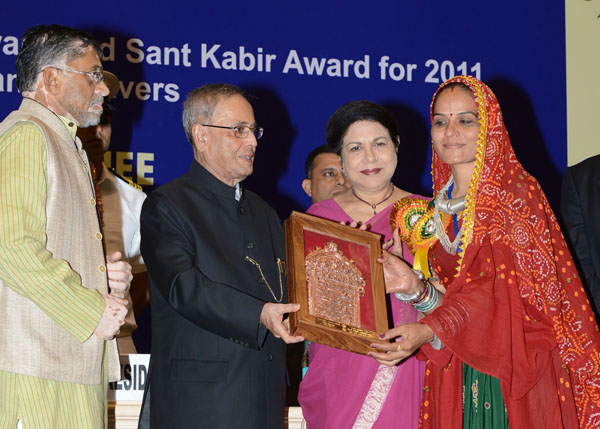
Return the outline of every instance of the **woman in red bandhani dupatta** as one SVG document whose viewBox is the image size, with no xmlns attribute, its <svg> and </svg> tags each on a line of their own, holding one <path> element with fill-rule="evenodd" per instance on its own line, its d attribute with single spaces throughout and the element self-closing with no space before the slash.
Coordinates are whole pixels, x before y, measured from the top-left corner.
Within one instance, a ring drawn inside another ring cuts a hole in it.
<svg viewBox="0 0 600 429">
<path fill-rule="evenodd" d="M 555 217 L 539 184 L 519 163 L 512 148 L 497 99 L 487 85 L 472 77 L 460 75 L 442 84 L 434 96 L 431 106 L 433 152 L 432 169 L 435 199 L 431 202 L 410 198 L 397 201 L 391 221 L 415 254 L 415 270 L 387 252 L 382 257 L 387 291 L 395 293 L 398 299 L 410 302 L 425 315 L 418 323 L 405 324 L 386 332 L 383 339 L 401 338 L 400 342 L 379 346 L 372 354 L 380 363 L 394 365 L 418 350 L 418 357 L 427 360 L 420 424 L 421 428 L 600 428 L 600 335 L 590 305 Z"/>
</svg>

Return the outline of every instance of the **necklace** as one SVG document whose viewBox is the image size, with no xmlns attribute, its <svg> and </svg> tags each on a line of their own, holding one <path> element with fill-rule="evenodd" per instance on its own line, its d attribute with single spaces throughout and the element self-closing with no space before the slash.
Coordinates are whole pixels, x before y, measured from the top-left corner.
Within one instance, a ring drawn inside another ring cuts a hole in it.
<svg viewBox="0 0 600 429">
<path fill-rule="evenodd" d="M 245 260 L 256 266 L 261 276 L 262 281 L 265 283 L 268 289 L 276 302 L 279 303 L 282 301 L 283 297 L 282 274 L 285 270 L 285 263 L 282 259 L 278 258 L 276 260 L 278 267 L 279 276 L 280 294 L 279 298 L 276 297 L 274 292 L 267 280 L 261 268 L 260 263 L 246 255 Z"/>
<path fill-rule="evenodd" d="M 444 248 L 449 254 L 454 255 L 456 254 L 459 244 L 463 234 L 464 222 L 462 224 L 453 241 L 451 241 L 446 233 L 444 225 L 441 218 L 440 210 L 449 215 L 453 216 L 465 209 L 466 203 L 466 197 L 464 197 L 453 199 L 448 199 L 447 194 L 449 188 L 455 182 L 452 175 L 449 180 L 439 192 L 434 199 L 434 211 L 433 216 L 435 227 L 436 235 Z"/>
<path fill-rule="evenodd" d="M 376 209 L 378 205 L 388 200 L 392 195 L 394 191 L 394 187 L 390 182 L 390 191 L 384 199 L 376 203 L 371 203 L 359 197 L 355 192 L 354 188 L 350 188 L 354 196 L 360 201 L 370 206 L 373 210 L 373 214 L 375 215 L 377 214 Z"/>
<path fill-rule="evenodd" d="M 450 215 L 455 215 L 459 213 L 466 208 L 466 196 L 461 197 L 452 199 L 447 199 L 445 192 L 443 195 L 439 193 L 440 199 L 436 198 L 435 204 L 437 209 L 441 211 Z"/>
</svg>

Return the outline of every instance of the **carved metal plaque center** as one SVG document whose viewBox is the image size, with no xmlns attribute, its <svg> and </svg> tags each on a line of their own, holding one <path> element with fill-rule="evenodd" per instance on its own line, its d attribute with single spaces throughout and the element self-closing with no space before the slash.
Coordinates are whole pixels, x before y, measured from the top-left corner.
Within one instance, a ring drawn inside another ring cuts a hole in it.
<svg viewBox="0 0 600 429">
<path fill-rule="evenodd" d="M 363 275 L 356 265 L 354 260 L 347 258 L 339 248 L 337 243 L 330 241 L 322 248 L 317 247 L 308 254 L 305 259 L 306 275 L 308 287 L 308 312 L 312 315 L 356 327 L 360 327 L 360 299 L 365 293 L 365 281 Z"/>
</svg>

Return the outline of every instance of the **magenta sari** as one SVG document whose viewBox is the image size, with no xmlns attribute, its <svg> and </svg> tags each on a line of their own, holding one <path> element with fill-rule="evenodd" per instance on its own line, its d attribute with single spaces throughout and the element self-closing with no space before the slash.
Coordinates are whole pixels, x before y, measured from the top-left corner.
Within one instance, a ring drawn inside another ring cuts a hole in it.
<svg viewBox="0 0 600 429">
<path fill-rule="evenodd" d="M 407 359 L 397 366 L 391 368 L 378 364 L 373 358 L 332 348 L 311 342 L 309 353 L 309 370 L 300 385 L 298 398 L 309 429 L 381 428 L 414 428 L 418 427 L 420 401 L 422 393 L 425 363 L 413 357 Z M 350 217 L 333 198 L 312 205 L 306 213 L 337 221 L 353 221 Z M 417 321 L 417 312 L 412 306 L 390 298 L 394 326 Z M 371 231 L 381 234 L 386 241 L 391 238 L 389 215 L 394 204 L 390 205 L 366 222 L 371 225 Z M 405 247 L 404 254 L 412 260 L 410 253 Z"/>
</svg>

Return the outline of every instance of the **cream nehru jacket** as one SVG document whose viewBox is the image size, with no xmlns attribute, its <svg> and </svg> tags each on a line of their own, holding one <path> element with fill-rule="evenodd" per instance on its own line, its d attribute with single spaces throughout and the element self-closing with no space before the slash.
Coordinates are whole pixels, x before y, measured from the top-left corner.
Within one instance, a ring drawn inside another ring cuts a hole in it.
<svg viewBox="0 0 600 429">
<path fill-rule="evenodd" d="M 78 137 L 75 143 L 65 126 L 58 117 L 42 105 L 25 97 L 19 109 L 11 113 L 0 125 L 0 136 L 18 121 L 28 121 L 37 125 L 45 137 L 47 152 L 46 248 L 56 258 L 65 259 L 81 278 L 83 286 L 104 293 L 108 291 L 106 268 L 102 241 L 92 237 L 100 230 L 89 163 Z M 81 343 L 60 326 L 28 299 L 18 294 L 0 282 L 0 370 L 52 380 L 82 384 L 100 384 L 105 342 L 94 335 Z M 120 371 L 116 341 L 111 339 L 106 345 L 109 381 L 119 380 Z"/>
</svg>

